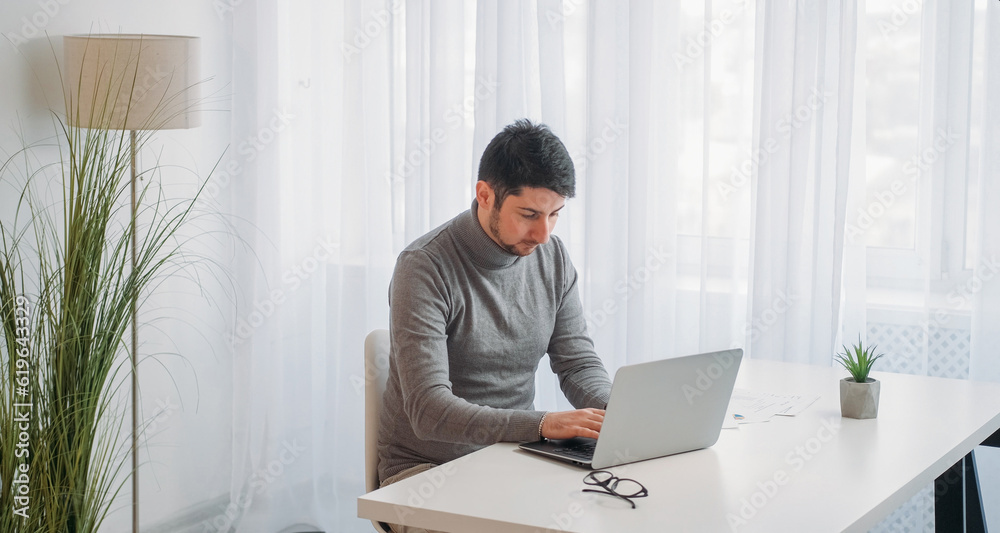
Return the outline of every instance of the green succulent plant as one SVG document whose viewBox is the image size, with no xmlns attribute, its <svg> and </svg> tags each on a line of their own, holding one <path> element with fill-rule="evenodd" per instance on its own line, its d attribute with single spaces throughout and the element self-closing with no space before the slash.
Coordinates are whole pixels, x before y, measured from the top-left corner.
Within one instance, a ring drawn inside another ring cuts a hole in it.
<svg viewBox="0 0 1000 533">
<path fill-rule="evenodd" d="M 885 354 L 876 354 L 877 345 L 872 345 L 866 348 L 863 344 L 859 336 L 858 342 L 849 349 L 844 345 L 844 353 L 836 354 L 836 360 L 850 373 L 852 378 L 855 382 L 862 383 L 867 382 L 869 378 L 869 374 L 874 363 Z"/>
</svg>

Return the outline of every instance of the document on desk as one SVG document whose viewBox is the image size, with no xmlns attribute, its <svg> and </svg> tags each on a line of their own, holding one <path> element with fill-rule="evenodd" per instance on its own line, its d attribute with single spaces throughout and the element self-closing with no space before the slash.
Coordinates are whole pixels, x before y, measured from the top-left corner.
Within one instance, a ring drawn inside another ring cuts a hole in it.
<svg viewBox="0 0 1000 533">
<path fill-rule="evenodd" d="M 819 395 L 797 395 L 779 394 L 746 390 L 737 388 L 733 393 L 729 408 L 729 414 L 738 423 L 749 423 L 766 422 L 775 415 L 788 416 L 794 416 L 819 399 Z"/>
<path fill-rule="evenodd" d="M 736 410 L 731 404 L 728 409 L 725 417 L 723 422 L 722 429 L 737 429 L 739 424 L 742 419 L 742 415 L 736 412 Z"/>
</svg>

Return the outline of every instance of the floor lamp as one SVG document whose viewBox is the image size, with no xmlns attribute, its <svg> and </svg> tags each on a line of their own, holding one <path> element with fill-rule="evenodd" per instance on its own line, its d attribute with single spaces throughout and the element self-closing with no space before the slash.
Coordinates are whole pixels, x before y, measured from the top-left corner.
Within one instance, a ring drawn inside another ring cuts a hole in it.
<svg viewBox="0 0 1000 533">
<path fill-rule="evenodd" d="M 131 246 L 131 267 L 136 267 L 137 234 L 136 230 L 137 131 L 192 128 L 198 125 L 198 116 L 194 109 L 198 76 L 198 38 L 189 36 L 122 34 L 94 34 L 64 37 L 64 84 L 68 89 L 67 119 L 71 126 L 129 131 L 131 170 L 130 178 L 132 239 Z M 132 521 L 133 533 L 139 530 L 138 494 L 138 373 L 137 297 L 131 301 L 131 387 Z"/>
</svg>

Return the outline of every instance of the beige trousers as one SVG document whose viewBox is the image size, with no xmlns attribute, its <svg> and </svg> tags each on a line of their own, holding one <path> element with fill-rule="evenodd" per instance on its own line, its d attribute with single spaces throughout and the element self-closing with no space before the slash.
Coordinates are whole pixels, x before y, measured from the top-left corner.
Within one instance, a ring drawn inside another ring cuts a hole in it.
<svg viewBox="0 0 1000 533">
<path fill-rule="evenodd" d="M 433 468 L 438 465 L 428 463 L 424 463 L 404 470 L 380 482 L 380 487 L 384 487 L 391 484 L 417 475 Z M 440 533 L 442 532 L 428 530 L 421 528 L 392 524 L 388 524 L 394 533 Z"/>
</svg>

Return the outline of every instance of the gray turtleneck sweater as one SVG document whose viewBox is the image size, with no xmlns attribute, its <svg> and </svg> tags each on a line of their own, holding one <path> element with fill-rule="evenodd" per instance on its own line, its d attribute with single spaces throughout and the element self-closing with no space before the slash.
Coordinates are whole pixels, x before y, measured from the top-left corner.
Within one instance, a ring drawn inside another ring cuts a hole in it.
<svg viewBox="0 0 1000 533">
<path fill-rule="evenodd" d="M 399 255 L 389 291 L 391 344 L 389 376 L 381 413 L 378 443 L 380 479 L 385 479 L 407 468 L 423 463 L 442 464 L 497 442 L 538 440 L 542 412 L 533 409 L 535 372 L 542 356 L 548 353 L 552 370 L 558 375 L 563 392 L 575 408 L 605 408 L 610 394 L 610 379 L 589 338 L 577 286 L 577 275 L 564 244 L 555 236 L 524 258 L 506 252 L 486 234 L 477 217 L 478 204 L 474 202 L 472 208 L 413 242 Z"/>
</svg>

